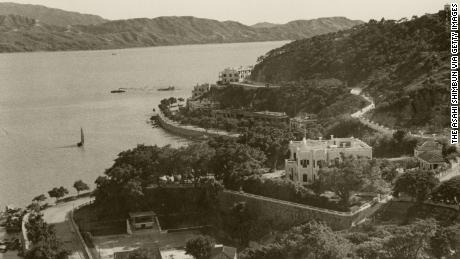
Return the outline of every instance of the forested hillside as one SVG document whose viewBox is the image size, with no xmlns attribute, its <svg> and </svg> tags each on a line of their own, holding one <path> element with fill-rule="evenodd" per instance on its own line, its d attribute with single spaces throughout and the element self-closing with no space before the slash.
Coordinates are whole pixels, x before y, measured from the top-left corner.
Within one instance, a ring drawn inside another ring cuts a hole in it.
<svg viewBox="0 0 460 259">
<path fill-rule="evenodd" d="M 375 99 L 376 109 L 373 115 L 373 119 L 394 127 L 427 126 L 438 127 L 448 126 L 449 66 L 449 36 L 447 18 L 444 10 L 437 13 L 396 21 L 383 19 L 379 21 L 372 20 L 368 23 L 346 30 L 296 41 L 271 51 L 264 56 L 260 57 L 252 75 L 253 80 L 276 83 L 299 81 L 306 79 L 319 78 L 323 79 L 334 78 L 341 81 L 348 87 L 362 87 Z"/>
<path fill-rule="evenodd" d="M 328 80 L 307 80 L 293 83 L 289 83 L 282 87 L 260 88 L 247 89 L 240 87 L 236 87 L 230 86 L 219 89 L 212 89 L 210 93 L 211 98 L 219 102 L 223 108 L 229 108 L 238 109 L 242 108 L 257 111 L 267 111 L 286 112 L 289 116 L 293 117 L 302 112 L 318 114 L 324 119 L 346 113 L 350 114 L 366 105 L 366 101 L 360 97 L 350 94 L 343 83 L 344 82 L 334 79 Z"/>
</svg>

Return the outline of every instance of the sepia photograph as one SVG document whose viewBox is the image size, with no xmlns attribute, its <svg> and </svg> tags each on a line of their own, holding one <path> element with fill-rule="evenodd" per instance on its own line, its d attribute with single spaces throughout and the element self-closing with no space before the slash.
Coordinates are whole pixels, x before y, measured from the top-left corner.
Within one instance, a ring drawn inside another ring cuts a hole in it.
<svg viewBox="0 0 460 259">
<path fill-rule="evenodd" d="M 439 0 L 0 0 L 0 259 L 460 259 L 460 168 L 458 72 L 459 58 L 458 2 Z"/>
</svg>

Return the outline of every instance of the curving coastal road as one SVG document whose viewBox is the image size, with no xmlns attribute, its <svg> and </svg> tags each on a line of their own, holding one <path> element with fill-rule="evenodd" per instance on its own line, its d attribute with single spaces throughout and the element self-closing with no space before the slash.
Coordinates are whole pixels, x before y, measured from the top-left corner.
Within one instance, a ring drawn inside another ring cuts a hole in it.
<svg viewBox="0 0 460 259">
<path fill-rule="evenodd" d="M 71 211 L 76 207 L 82 204 L 86 203 L 90 201 L 90 197 L 85 197 L 76 200 L 58 204 L 47 209 L 43 211 L 44 216 L 44 220 L 55 227 L 56 233 L 57 238 L 63 242 L 66 249 L 72 252 L 68 259 L 85 259 L 84 253 L 84 249 L 83 245 L 79 240 L 77 235 L 72 227 L 69 216 Z"/>
</svg>

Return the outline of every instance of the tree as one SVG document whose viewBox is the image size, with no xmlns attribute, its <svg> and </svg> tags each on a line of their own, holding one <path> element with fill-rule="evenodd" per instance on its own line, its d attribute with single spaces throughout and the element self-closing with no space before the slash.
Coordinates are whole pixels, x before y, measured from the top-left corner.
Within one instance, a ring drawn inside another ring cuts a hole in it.
<svg viewBox="0 0 460 259">
<path fill-rule="evenodd" d="M 199 123 L 198 125 L 203 128 L 204 128 L 207 133 L 208 131 L 213 125 L 214 120 L 209 117 L 202 117 L 201 119 L 200 117 Z"/>
<path fill-rule="evenodd" d="M 457 176 L 452 178 L 447 181 L 443 182 L 437 187 L 434 189 L 431 195 L 433 201 L 438 202 L 457 205 L 460 210 L 460 176 Z"/>
<path fill-rule="evenodd" d="M 197 237 L 187 241 L 185 250 L 187 254 L 191 255 L 197 259 L 209 259 L 211 254 L 212 249 L 214 246 L 215 242 L 212 238 L 208 236 L 203 236 L 201 235 Z"/>
<path fill-rule="evenodd" d="M 77 191 L 77 196 L 79 196 L 79 193 L 82 191 L 89 190 L 89 186 L 81 180 L 76 181 L 73 185 L 73 186 Z"/>
<path fill-rule="evenodd" d="M 67 189 L 61 186 L 62 187 L 57 188 L 57 187 L 54 188 L 48 192 L 49 196 L 53 198 L 56 198 L 56 201 L 63 197 L 69 193 Z"/>
<path fill-rule="evenodd" d="M 39 242 L 48 240 L 52 239 L 55 234 L 55 232 L 54 227 L 47 224 L 43 219 L 43 218 L 41 214 L 31 214 L 29 217 L 28 221 L 25 226 L 26 226 L 28 239 L 33 243 L 39 243 Z"/>
<path fill-rule="evenodd" d="M 62 244 L 58 242 L 56 242 L 52 244 L 40 242 L 39 244 L 33 246 L 30 250 L 26 252 L 25 257 L 25 259 L 67 259 L 70 254 L 71 254 L 70 251 L 64 249 Z"/>
<path fill-rule="evenodd" d="M 350 198 L 353 192 L 364 191 L 376 192 L 381 193 L 385 191 L 387 184 L 382 179 L 378 165 L 375 160 L 364 158 L 346 157 L 342 156 L 342 161 L 329 168 L 322 168 L 319 172 L 320 181 L 322 182 L 322 188 L 332 191 L 340 198 L 341 202 L 344 206 L 348 206 Z"/>
<path fill-rule="evenodd" d="M 32 199 L 33 202 L 40 203 L 46 200 L 48 198 L 43 194 L 41 194 L 37 196 Z"/>
<path fill-rule="evenodd" d="M 418 169 L 407 172 L 399 176 L 396 180 L 393 188 L 393 192 L 396 197 L 401 193 L 404 193 L 416 199 L 417 203 L 421 203 L 425 201 L 428 197 L 432 190 L 438 185 L 439 181 L 433 173 L 435 172 Z"/>
<path fill-rule="evenodd" d="M 273 244 L 267 245 L 256 248 L 248 248 L 242 251 L 241 255 L 241 259 L 275 259 L 286 258 L 286 257 L 283 252 L 283 247 L 279 244 L 275 243 Z"/>
<path fill-rule="evenodd" d="M 237 190 L 241 187 L 241 182 L 244 177 L 254 174 L 258 169 L 262 168 L 263 163 L 265 160 L 265 155 L 259 149 L 253 148 L 243 144 L 236 143 L 232 140 L 229 141 L 220 139 L 216 141 L 210 142 L 210 145 L 216 149 L 214 158 L 213 156 L 211 167 L 217 178 L 222 179 L 225 187 L 230 189 Z"/>
<path fill-rule="evenodd" d="M 362 242 L 356 246 L 356 254 L 362 259 L 368 259 L 381 258 L 382 256 L 382 251 L 383 245 L 380 239 L 373 239 L 371 240 Z"/>
<path fill-rule="evenodd" d="M 334 232 L 326 225 L 314 221 L 292 228 L 282 238 L 281 242 L 285 247 L 288 256 L 283 258 L 307 258 L 320 259 L 322 258 L 337 259 L 347 258 L 351 251 L 351 246 L 350 242 L 340 235 Z"/>
<path fill-rule="evenodd" d="M 261 150 L 265 153 L 268 159 L 269 166 L 273 169 L 277 169 L 278 164 L 279 160 L 284 158 L 288 151 L 288 147 L 289 141 L 294 139 L 294 135 L 287 129 L 282 129 L 274 127 L 268 126 L 259 126 L 246 130 L 239 138 L 239 142 Z"/>
<path fill-rule="evenodd" d="M 454 225 L 447 227 L 439 227 L 435 233 L 429 241 L 430 249 L 430 253 L 436 258 L 445 258 L 450 255 L 458 255 L 457 246 L 460 240 L 457 233 L 460 233 L 460 225 Z"/>
<path fill-rule="evenodd" d="M 195 185 L 196 186 L 201 178 L 211 173 L 211 160 L 215 154 L 215 150 L 206 143 L 194 143 L 180 150 L 178 156 L 178 161 L 175 162 L 178 163 L 178 173 L 184 176 L 189 175 L 193 177 Z"/>
<path fill-rule="evenodd" d="M 28 221 L 26 225 L 28 239 L 31 241 L 32 247 L 25 255 L 25 259 L 67 259 L 70 252 L 64 248 L 63 244 L 56 238 L 54 227 L 47 224 L 43 219 L 41 214 L 31 214 Z"/>
<path fill-rule="evenodd" d="M 175 97 L 171 97 L 168 99 L 169 105 L 171 105 L 177 103 L 177 99 Z"/>
<path fill-rule="evenodd" d="M 397 227 L 393 229 L 392 234 L 385 242 L 383 246 L 386 256 L 386 258 L 395 259 L 405 258 L 406 259 L 410 259 L 427 258 L 422 256 L 428 252 L 430 239 L 435 235 L 438 226 L 435 220 L 429 219 L 431 220 L 418 220 L 412 224 L 404 226 Z"/>
</svg>

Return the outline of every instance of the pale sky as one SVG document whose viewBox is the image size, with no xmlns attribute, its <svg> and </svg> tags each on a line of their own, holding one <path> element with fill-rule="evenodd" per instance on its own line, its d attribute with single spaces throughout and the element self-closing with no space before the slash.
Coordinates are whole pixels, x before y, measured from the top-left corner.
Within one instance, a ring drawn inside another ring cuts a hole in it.
<svg viewBox="0 0 460 259">
<path fill-rule="evenodd" d="M 301 19 L 309 19 L 333 16 L 344 16 L 351 19 L 359 19 L 367 22 L 370 18 L 379 19 L 383 17 L 387 19 L 397 19 L 414 15 L 422 15 L 426 13 L 433 13 L 443 8 L 447 1 L 439 0 L 8 0 L 10 1 L 0 0 L 0 2 L 12 2 L 28 4 L 38 4 L 66 10 L 99 15 L 108 19 L 122 19 L 146 17 L 151 18 L 162 16 L 191 16 L 214 19 L 222 21 L 227 20 L 233 20 L 249 25 L 263 21 L 278 23 L 285 23 L 292 20 Z"/>
</svg>

